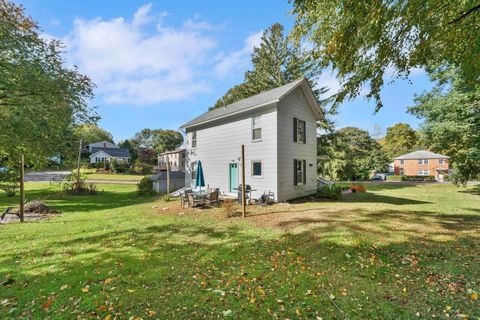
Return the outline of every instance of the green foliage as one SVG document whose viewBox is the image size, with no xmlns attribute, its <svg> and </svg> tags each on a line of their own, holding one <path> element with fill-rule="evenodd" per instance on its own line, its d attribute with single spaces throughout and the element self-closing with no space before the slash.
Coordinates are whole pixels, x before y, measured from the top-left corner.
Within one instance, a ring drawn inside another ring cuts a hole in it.
<svg viewBox="0 0 480 320">
<path fill-rule="evenodd" d="M 153 184 L 152 179 L 151 181 L 150 177 L 144 177 L 138 182 L 137 187 L 137 193 L 140 195 L 151 195 L 154 193 Z"/>
<path fill-rule="evenodd" d="M 402 176 L 398 175 L 389 175 L 391 176 L 387 176 L 387 181 L 390 182 L 398 182 L 402 181 Z"/>
<path fill-rule="evenodd" d="M 422 129 L 425 139 L 429 144 L 431 150 L 449 156 L 453 171 L 450 177 L 454 183 L 463 183 L 480 178 L 480 84 L 473 87 L 465 84 L 460 75 L 447 76 L 455 79 L 445 83 L 444 73 L 437 73 L 433 79 L 438 81 L 438 85 L 428 92 L 416 97 L 414 106 L 408 111 L 423 120 Z M 454 70 L 448 70 L 444 72 L 454 73 Z"/>
<path fill-rule="evenodd" d="M 137 150 L 132 142 L 128 139 L 121 141 L 117 145 L 121 148 L 127 148 L 129 151 L 131 156 L 131 160 L 134 161 L 138 159 L 138 154 Z"/>
<path fill-rule="evenodd" d="M 76 68 L 67 68 L 62 56 L 63 45 L 57 40 L 48 41 L 43 38 L 36 22 L 25 15 L 23 8 L 9 1 L 1 0 L 0 5 L 0 121 L 1 125 L 0 144 L 0 154 L 7 155 L 6 161 L 13 167 L 17 167 L 20 153 L 25 154 L 26 163 L 37 167 L 45 165 L 47 158 L 58 154 L 74 156 L 77 146 L 73 132 L 74 125 L 84 122 L 95 122 L 98 118 L 86 102 L 93 97 L 93 85 L 89 78 L 80 74 Z"/>
<path fill-rule="evenodd" d="M 343 189 L 340 185 L 335 184 L 331 186 L 324 186 L 320 187 L 318 191 L 315 195 L 315 198 L 322 199 L 326 199 L 337 200 L 341 199 L 341 193 Z"/>
<path fill-rule="evenodd" d="M 306 76 L 313 88 L 316 88 L 316 80 L 320 74 L 319 70 L 311 63 L 306 54 L 299 46 L 292 44 L 284 34 L 284 28 L 280 23 L 276 23 L 264 31 L 259 47 L 255 47 L 252 56 L 252 70 L 248 70 L 245 74 L 244 78 L 244 82 L 229 89 L 225 95 L 216 102 L 213 108 L 219 108 L 255 94 L 284 85 L 300 78 Z M 314 91 L 318 101 L 320 101 L 320 94 L 326 91 L 322 88 Z"/>
<path fill-rule="evenodd" d="M 98 193 L 98 189 L 95 184 L 90 183 L 86 183 L 86 175 L 81 170 L 80 172 L 75 170 L 66 178 L 67 181 L 62 183 L 62 193 L 70 195 L 94 195 Z"/>
<path fill-rule="evenodd" d="M 385 139 L 385 143 L 384 147 L 389 157 L 392 159 L 395 157 L 414 151 L 420 147 L 420 144 L 418 136 L 415 130 L 411 128 L 409 124 L 403 123 L 398 123 L 393 126 L 388 128 L 387 129 L 387 133 Z"/>
<path fill-rule="evenodd" d="M 387 181 L 392 182 L 409 181 L 428 182 L 432 182 L 436 181 L 435 178 L 435 176 L 407 176 L 403 175 L 403 176 L 396 175 L 394 176 L 387 176 Z"/>
<path fill-rule="evenodd" d="M 333 2 L 328 0 L 291 0 L 294 6 L 293 10 L 296 20 L 293 35 L 296 41 L 306 40 L 311 48 L 311 54 L 320 67 L 332 67 L 341 81 L 341 90 L 334 98 L 334 106 L 359 95 L 365 85 L 371 86 L 366 97 L 376 100 L 377 110 L 382 107 L 380 93 L 385 77 L 390 75 L 394 78 L 407 78 L 414 69 L 420 67 L 431 69 L 446 65 L 459 67 L 459 77 L 464 79 L 471 85 L 478 81 L 480 74 L 480 30 L 478 16 L 480 9 L 479 1 L 424 0 L 362 1 L 342 0 Z"/>
<path fill-rule="evenodd" d="M 84 146 L 93 143 L 103 141 L 113 142 L 113 137 L 111 133 L 101 128 L 94 124 L 83 124 L 75 127 L 75 134 L 78 139 L 82 138 L 82 143 Z"/>
<path fill-rule="evenodd" d="M 141 174 L 143 175 L 152 173 L 153 169 L 153 166 L 149 164 L 140 162 L 141 161 L 137 161 L 130 167 L 129 172 L 133 174 Z"/>
<path fill-rule="evenodd" d="M 144 129 L 136 134 L 133 138 L 129 140 L 128 144 L 130 144 L 135 153 L 141 161 L 155 162 L 158 154 L 167 151 L 172 151 L 179 147 L 183 142 L 183 135 L 178 131 L 166 129 Z"/>
<path fill-rule="evenodd" d="M 19 174 L 16 172 L 12 170 L 4 170 L 0 171 L 0 190 L 3 190 L 8 197 L 12 197 L 15 196 L 16 190 L 19 186 Z"/>
<path fill-rule="evenodd" d="M 337 180 L 361 180 L 368 179 L 372 171 L 385 171 L 389 160 L 385 152 L 380 144 L 370 136 L 368 132 L 354 127 L 346 127 L 327 135 L 321 136 L 318 140 L 319 154 L 328 156 L 328 160 L 324 161 L 325 174 L 331 178 Z"/>
</svg>

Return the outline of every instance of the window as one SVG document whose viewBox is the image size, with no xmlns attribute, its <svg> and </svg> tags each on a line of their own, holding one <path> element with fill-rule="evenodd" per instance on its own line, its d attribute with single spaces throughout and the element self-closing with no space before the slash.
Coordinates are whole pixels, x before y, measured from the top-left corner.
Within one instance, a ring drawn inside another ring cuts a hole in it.
<svg viewBox="0 0 480 320">
<path fill-rule="evenodd" d="M 418 175 L 423 176 L 428 176 L 430 174 L 429 171 L 430 170 L 418 170 Z"/>
<path fill-rule="evenodd" d="M 197 146 L 197 133 L 195 130 L 192 134 L 192 148 L 196 148 Z"/>
<path fill-rule="evenodd" d="M 305 171 L 306 165 L 306 160 L 296 160 L 295 158 L 294 163 L 294 185 L 304 185 L 306 181 L 306 169 Z"/>
<path fill-rule="evenodd" d="M 429 160 L 427 159 L 419 159 L 418 162 L 418 164 L 423 165 L 425 165 L 429 164 Z"/>
<path fill-rule="evenodd" d="M 404 160 L 400 160 L 400 164 L 403 165 L 404 164 Z"/>
<path fill-rule="evenodd" d="M 252 177 L 262 177 L 262 162 L 260 161 L 252 161 Z"/>
<path fill-rule="evenodd" d="M 404 174 L 404 170 L 405 169 L 401 168 L 399 170 L 399 175 L 403 176 Z"/>
<path fill-rule="evenodd" d="M 252 118 L 252 140 L 254 141 L 258 141 L 262 139 L 261 119 L 261 117 L 260 116 L 256 116 Z"/>
<path fill-rule="evenodd" d="M 293 118 L 293 134 L 294 142 L 306 144 L 306 122 L 298 119 L 297 118 Z"/>
<path fill-rule="evenodd" d="M 194 180 L 196 179 L 196 161 L 195 161 L 191 163 L 191 179 Z"/>
<path fill-rule="evenodd" d="M 446 163 L 445 159 L 439 159 L 438 162 L 440 164 L 445 164 Z"/>
</svg>

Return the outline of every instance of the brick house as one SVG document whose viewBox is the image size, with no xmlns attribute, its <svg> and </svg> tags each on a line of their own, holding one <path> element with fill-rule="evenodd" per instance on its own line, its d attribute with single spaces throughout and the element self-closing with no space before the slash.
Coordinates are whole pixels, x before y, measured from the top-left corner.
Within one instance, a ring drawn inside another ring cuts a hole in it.
<svg viewBox="0 0 480 320">
<path fill-rule="evenodd" d="M 436 181 L 443 181 L 444 175 L 449 173 L 449 166 L 448 159 L 450 157 L 423 150 L 410 153 L 394 158 L 394 175 L 419 176 L 435 176 Z"/>
</svg>

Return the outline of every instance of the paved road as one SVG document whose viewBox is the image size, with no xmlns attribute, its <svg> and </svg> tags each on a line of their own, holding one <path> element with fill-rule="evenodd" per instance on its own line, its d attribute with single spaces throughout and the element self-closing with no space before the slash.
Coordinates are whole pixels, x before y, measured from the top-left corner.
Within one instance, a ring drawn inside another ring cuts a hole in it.
<svg viewBox="0 0 480 320">
<path fill-rule="evenodd" d="M 26 173 L 25 176 L 25 181 L 34 182 L 42 182 L 59 181 L 66 177 L 66 176 L 70 174 L 70 171 L 45 171 L 41 172 L 34 172 Z"/>
</svg>

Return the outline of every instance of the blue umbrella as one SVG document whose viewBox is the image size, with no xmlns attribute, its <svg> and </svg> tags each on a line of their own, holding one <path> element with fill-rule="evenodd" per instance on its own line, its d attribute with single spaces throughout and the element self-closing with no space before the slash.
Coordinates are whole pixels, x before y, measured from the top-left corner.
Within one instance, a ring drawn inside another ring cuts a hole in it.
<svg viewBox="0 0 480 320">
<path fill-rule="evenodd" d="M 202 165 L 201 161 L 198 161 L 197 164 L 197 168 L 195 185 L 196 187 L 200 187 L 200 191 L 201 191 L 201 187 L 203 187 L 205 186 L 205 182 Z"/>
</svg>

